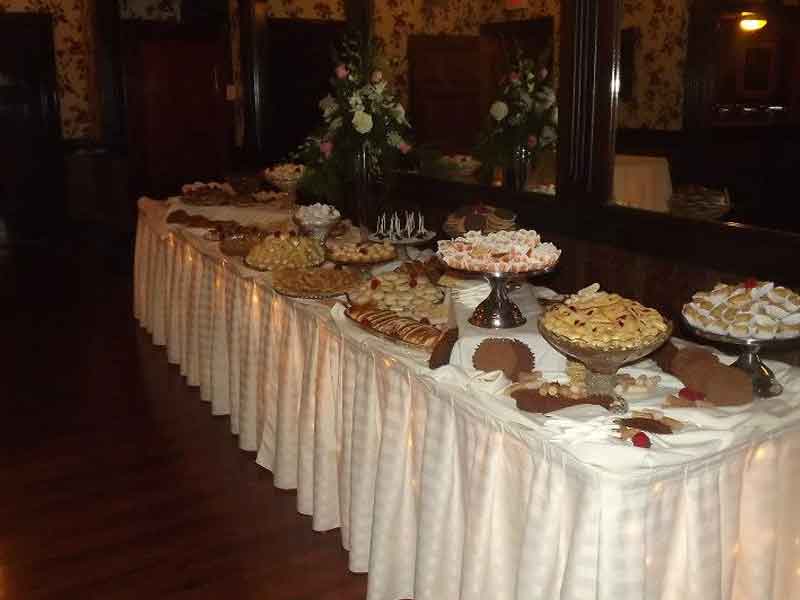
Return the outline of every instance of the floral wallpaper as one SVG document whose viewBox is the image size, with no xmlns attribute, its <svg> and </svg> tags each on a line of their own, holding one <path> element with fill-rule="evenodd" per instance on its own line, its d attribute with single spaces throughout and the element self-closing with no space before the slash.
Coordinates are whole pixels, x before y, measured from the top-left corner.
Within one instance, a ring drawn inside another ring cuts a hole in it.
<svg viewBox="0 0 800 600">
<path fill-rule="evenodd" d="M 0 0 L 0 12 L 45 12 L 53 15 L 54 29 L 54 37 L 62 129 L 65 138 L 81 138 L 91 136 L 95 126 L 90 99 L 90 81 L 92 65 L 90 60 L 92 43 L 88 16 L 89 0 Z"/>
<path fill-rule="evenodd" d="M 623 27 L 639 27 L 639 33 L 635 47 L 633 94 L 632 100 L 620 102 L 618 121 L 621 128 L 643 128 L 665 130 L 678 130 L 682 129 L 683 78 L 688 40 L 689 0 L 624 0 Z"/>
<path fill-rule="evenodd" d="M 344 19 L 344 0 L 273 0 L 266 3 L 268 16 L 278 18 L 298 18 L 321 19 Z"/>
<path fill-rule="evenodd" d="M 120 5 L 120 16 L 125 19 L 158 20 L 180 20 L 180 12 L 181 0 L 121 0 Z"/>
</svg>

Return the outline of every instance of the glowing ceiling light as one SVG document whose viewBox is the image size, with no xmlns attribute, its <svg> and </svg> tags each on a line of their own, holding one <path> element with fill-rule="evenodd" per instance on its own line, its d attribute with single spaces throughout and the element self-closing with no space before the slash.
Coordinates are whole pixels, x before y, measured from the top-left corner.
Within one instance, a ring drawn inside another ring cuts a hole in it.
<svg viewBox="0 0 800 600">
<path fill-rule="evenodd" d="M 744 31 L 750 32 L 760 30 L 767 24 L 767 20 L 752 12 L 742 12 L 739 24 L 740 28 Z"/>
</svg>

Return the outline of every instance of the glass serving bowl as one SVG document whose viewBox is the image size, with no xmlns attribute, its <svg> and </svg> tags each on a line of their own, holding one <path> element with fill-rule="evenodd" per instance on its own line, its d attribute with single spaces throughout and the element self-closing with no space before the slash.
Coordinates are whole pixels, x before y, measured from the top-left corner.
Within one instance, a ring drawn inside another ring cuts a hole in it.
<svg viewBox="0 0 800 600">
<path fill-rule="evenodd" d="M 342 218 L 338 218 L 325 223 L 310 223 L 301 221 L 294 217 L 293 219 L 302 233 L 311 237 L 319 241 L 324 246 L 326 241 L 330 235 L 332 230 L 338 226 Z"/>
<path fill-rule="evenodd" d="M 667 329 L 651 342 L 646 345 L 627 349 L 615 349 L 603 350 L 591 347 L 572 341 L 552 332 L 544 326 L 541 317 L 538 322 L 538 328 L 542 336 L 558 351 L 580 362 L 589 370 L 586 383 L 590 393 L 610 396 L 614 399 L 609 410 L 616 413 L 622 414 L 628 411 L 627 401 L 615 392 L 617 370 L 624 365 L 644 358 L 662 346 L 671 336 L 673 329 L 673 321 L 666 320 Z"/>
</svg>

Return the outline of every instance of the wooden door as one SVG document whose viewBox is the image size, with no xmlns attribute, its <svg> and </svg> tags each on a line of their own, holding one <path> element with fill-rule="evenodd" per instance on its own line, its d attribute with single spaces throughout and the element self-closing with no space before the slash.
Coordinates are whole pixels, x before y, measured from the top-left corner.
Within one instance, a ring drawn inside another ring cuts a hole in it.
<svg viewBox="0 0 800 600">
<path fill-rule="evenodd" d="M 0 15 L 0 218 L 6 221 L 12 236 L 27 237 L 34 233 L 45 234 L 48 226 L 57 226 L 66 216 L 63 198 L 63 167 L 60 125 L 57 95 L 52 22 L 50 16 L 8 13 Z"/>
<path fill-rule="evenodd" d="M 261 160 L 266 164 L 287 160 L 292 152 L 296 150 L 309 134 L 323 122 L 318 103 L 325 95 L 331 92 L 331 80 L 334 70 L 332 51 L 339 43 L 345 31 L 345 23 L 338 21 L 321 21 L 297 19 L 276 19 L 266 18 L 266 6 L 259 3 L 257 13 L 260 36 L 261 85 L 260 89 L 259 152 Z"/>
<path fill-rule="evenodd" d="M 409 71 L 410 117 L 418 144 L 433 146 L 444 152 L 470 152 L 485 121 L 489 104 L 488 92 L 487 51 L 481 48 L 485 43 L 477 36 L 411 35 L 408 42 Z"/>
<path fill-rule="evenodd" d="M 230 154 L 233 139 L 231 110 L 225 98 L 225 89 L 229 79 L 227 37 L 223 30 L 182 25 L 129 23 L 124 26 L 123 39 L 126 55 L 126 88 L 129 143 L 135 187 L 138 193 L 159 196 L 176 193 L 185 182 L 219 180 L 229 170 Z"/>
</svg>

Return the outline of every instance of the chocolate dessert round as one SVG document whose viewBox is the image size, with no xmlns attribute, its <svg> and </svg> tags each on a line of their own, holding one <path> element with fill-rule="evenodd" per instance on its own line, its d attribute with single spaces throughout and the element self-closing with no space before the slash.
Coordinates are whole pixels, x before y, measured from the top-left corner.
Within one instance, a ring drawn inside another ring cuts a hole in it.
<svg viewBox="0 0 800 600">
<path fill-rule="evenodd" d="M 613 397 L 606 395 L 591 395 L 578 399 L 558 395 L 554 396 L 547 394 L 542 394 L 536 389 L 525 388 L 513 391 L 510 395 L 515 399 L 518 409 L 528 412 L 544 414 L 572 406 L 584 404 L 598 405 L 608 410 L 615 401 Z"/>
<path fill-rule="evenodd" d="M 448 364 L 450 359 L 454 345 L 458 339 L 459 332 L 457 328 L 453 328 L 446 331 L 437 342 L 434 347 L 429 362 L 429 366 L 432 370 Z"/>
<path fill-rule="evenodd" d="M 476 349 L 473 355 L 473 365 L 475 369 L 490 372 L 500 370 L 512 381 L 517 382 L 521 373 L 533 371 L 535 364 L 535 356 L 528 346 L 519 340 L 507 338 L 489 338 L 482 341 Z"/>
<path fill-rule="evenodd" d="M 651 433 L 660 434 L 672 434 L 673 432 L 672 428 L 667 424 L 656 419 L 644 417 L 635 417 L 633 418 L 623 418 L 616 421 L 618 423 L 623 426 Z"/>
</svg>

